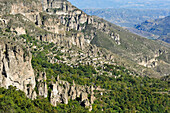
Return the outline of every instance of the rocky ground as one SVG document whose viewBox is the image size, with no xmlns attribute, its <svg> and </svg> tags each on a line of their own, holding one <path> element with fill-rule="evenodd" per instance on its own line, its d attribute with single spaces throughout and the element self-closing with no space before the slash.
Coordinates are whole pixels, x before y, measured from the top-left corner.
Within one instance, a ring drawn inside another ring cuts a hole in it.
<svg viewBox="0 0 170 113">
<path fill-rule="evenodd" d="M 59 77 L 54 77 L 51 73 L 47 73 L 47 67 L 44 66 L 45 64 L 33 66 L 33 60 L 40 55 L 43 57 L 47 58 L 46 64 L 48 62 L 50 65 L 61 64 L 67 65 L 71 68 L 79 67 L 81 65 L 85 65 L 92 66 L 98 72 L 94 72 L 91 76 L 98 76 L 103 75 L 116 78 L 119 78 L 124 75 L 122 73 L 114 74 L 113 69 L 117 72 L 122 71 L 130 76 L 147 76 L 158 77 L 169 74 L 169 49 L 160 45 L 153 41 L 151 41 L 130 33 L 126 30 L 110 23 L 97 17 L 90 16 L 75 7 L 65 0 L 44 1 L 36 0 L 31 1 L 27 0 L 23 1 L 19 0 L 15 1 L 13 0 L 7 1 L 3 0 L 0 4 L 0 28 L 0 87 L 7 87 L 12 85 L 25 92 L 28 97 L 34 99 L 39 96 L 48 97 L 51 103 L 54 107 L 57 103 L 63 103 L 68 104 L 68 101 L 78 99 L 83 106 L 88 107 L 91 112 L 92 108 L 92 105 L 95 98 L 94 90 L 98 91 L 102 94 L 103 89 L 98 86 L 93 85 L 89 86 L 76 84 L 75 82 L 70 83 L 65 80 L 60 80 Z M 109 70 L 107 65 L 112 65 L 114 68 Z M 52 77 L 49 80 L 49 76 L 45 76 L 48 74 Z M 120 66 L 127 68 L 115 68 Z"/>
</svg>

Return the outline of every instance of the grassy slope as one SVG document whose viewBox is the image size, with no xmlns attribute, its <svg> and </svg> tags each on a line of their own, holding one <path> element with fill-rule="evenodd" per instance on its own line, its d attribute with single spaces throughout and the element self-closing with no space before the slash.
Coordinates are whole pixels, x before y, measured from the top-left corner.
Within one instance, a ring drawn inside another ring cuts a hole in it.
<svg viewBox="0 0 170 113">
<path fill-rule="evenodd" d="M 147 39 L 131 33 L 128 31 L 122 28 L 108 22 L 102 19 L 97 18 L 96 20 L 99 21 L 109 24 L 110 28 L 110 30 L 120 34 L 120 39 L 121 45 L 116 45 L 113 39 L 112 39 L 107 35 L 101 32 L 102 31 L 97 31 L 97 33 L 95 37 L 92 41 L 92 44 L 94 44 L 98 46 L 99 47 L 105 48 L 113 52 L 114 53 L 124 57 L 133 61 L 140 60 L 141 58 L 144 59 L 147 57 L 149 59 L 153 58 L 155 54 L 162 50 L 163 54 L 159 57 L 156 59 L 162 60 L 165 62 L 164 67 L 169 70 L 170 70 L 169 66 L 170 56 L 169 58 L 170 53 L 170 49 L 163 46 L 157 43 L 156 41 Z M 169 71 L 165 71 L 168 73 L 169 73 Z M 166 54 L 165 52 L 166 50 Z M 156 71 L 156 68 L 155 69 Z"/>
</svg>

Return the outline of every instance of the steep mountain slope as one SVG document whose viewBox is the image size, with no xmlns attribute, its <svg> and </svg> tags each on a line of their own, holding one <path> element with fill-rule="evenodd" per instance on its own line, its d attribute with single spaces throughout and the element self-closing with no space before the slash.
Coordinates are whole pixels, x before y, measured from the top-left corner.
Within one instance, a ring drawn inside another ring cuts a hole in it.
<svg viewBox="0 0 170 113">
<path fill-rule="evenodd" d="M 170 43 L 170 16 L 167 16 L 167 17 L 160 19 L 153 20 L 149 21 L 144 21 L 146 22 L 141 23 L 141 25 L 137 25 L 136 28 L 137 29 L 142 31 L 146 31 L 153 34 L 158 36 L 160 38 L 157 38 L 168 43 Z"/>
<path fill-rule="evenodd" d="M 113 93 L 116 96 L 130 93 L 137 96 L 137 94 L 146 97 L 153 94 L 153 99 L 157 96 L 156 91 L 167 92 L 167 82 L 163 82 L 157 79 L 151 79 L 144 76 L 158 77 L 169 74 L 169 48 L 164 47 L 154 41 L 149 40 L 130 33 L 126 30 L 99 18 L 90 16 L 75 7 L 65 0 L 55 0 L 51 1 L 47 0 L 7 0 L 1 0 L 0 7 L 0 53 L 2 58 L 0 72 L 0 84 L 1 87 L 7 87 L 10 85 L 16 86 L 16 88 L 25 92 L 26 96 L 33 99 L 46 98 L 54 107 L 61 103 L 65 104 L 69 104 L 70 101 L 75 101 L 79 104 L 83 106 L 90 111 L 99 112 L 104 111 L 109 112 L 108 108 L 112 109 L 114 107 L 109 105 L 109 103 L 113 103 L 118 98 L 112 98 Z M 132 110 L 133 106 L 124 107 L 120 108 L 122 103 L 115 106 L 119 106 L 115 110 L 119 112 L 128 108 L 128 111 Z M 5 91 L 2 91 L 0 97 L 5 101 Z M 143 94 L 138 89 L 145 93 L 145 89 L 151 90 L 151 93 Z M 33 105 L 42 107 L 40 102 L 35 101 Z M 165 101 L 163 108 L 165 112 L 167 109 L 167 105 Z M 25 56 L 26 51 L 31 52 L 30 56 Z M 17 98 L 9 98 L 17 103 L 20 99 L 14 100 Z M 14 108 L 25 109 L 20 105 L 18 105 Z M 142 110 L 146 108 L 150 111 L 148 107 L 143 105 Z M 15 70 L 15 67 L 18 67 L 17 72 L 10 70 Z M 4 82 L 6 80 L 12 81 L 9 85 L 8 82 Z M 108 97 L 113 99 L 108 102 L 107 97 Z M 134 108 L 139 111 L 142 108 Z M 14 65 L 10 65 L 12 60 Z M 128 95 L 127 99 L 132 98 Z M 158 80 L 158 85 L 154 86 L 157 82 Z M 74 108 L 71 104 L 69 107 Z M 164 103 L 162 99 L 160 103 Z M 154 105 L 153 101 L 150 105 Z M 19 88 L 22 86 L 26 88 Z M 168 98 L 166 95 L 164 99 Z M 139 93 L 135 93 L 136 90 Z M 122 98 L 121 96 L 118 100 Z M 3 46 L 5 45 L 10 47 Z"/>
<path fill-rule="evenodd" d="M 169 68 L 168 63 L 170 61 L 168 55 L 169 57 L 169 48 L 165 48 L 161 46 L 157 43 L 155 41 L 149 40 L 133 34 L 129 32 L 125 29 L 123 29 L 105 21 L 100 19 L 96 19 L 99 21 L 106 24 L 106 26 L 110 26 L 108 29 L 109 30 L 114 28 L 114 33 L 115 31 L 118 35 L 119 33 L 119 38 L 115 40 L 115 38 L 113 38 L 114 40 L 107 35 L 101 35 L 103 36 L 97 35 L 92 41 L 92 43 L 97 45 L 98 46 L 106 48 L 111 51 L 124 57 L 128 59 L 130 59 L 136 62 L 138 62 L 138 64 L 146 66 L 146 67 L 155 68 L 155 71 L 158 67 L 159 69 L 159 64 L 162 64 L 161 61 L 163 59 L 159 60 L 159 56 L 161 56 L 161 54 L 165 55 L 165 53 L 167 57 L 166 62 L 164 65 L 167 65 L 167 71 L 165 68 L 164 72 L 168 72 Z M 105 30 L 107 30 L 107 27 L 105 27 L 104 31 Z M 116 41 L 116 45 L 115 43 Z"/>
<path fill-rule="evenodd" d="M 1 17 L 2 24 L 7 24 L 8 22 L 7 28 L 14 32 L 16 31 L 19 34 L 27 33 L 33 36 L 37 36 L 35 38 L 43 41 L 47 41 L 56 43 L 58 41 L 64 41 L 70 43 L 67 45 L 71 46 L 72 44 L 84 50 L 91 43 L 100 47 L 106 48 L 114 53 L 119 55 L 146 67 L 159 71 L 161 75 L 166 74 L 164 75 L 169 75 L 169 63 L 169 48 L 165 48 L 153 41 L 140 37 L 110 23 L 99 18 L 89 16 L 80 10 L 73 6 L 68 2 L 64 0 L 53 1 L 49 2 L 45 1 L 40 4 L 39 0 L 32 1 L 34 2 L 25 1 L 24 6 L 22 2 L 15 2 L 12 0 L 10 3 L 2 2 Z M 160 65 L 164 65 L 164 70 L 160 71 Z M 159 55 L 167 56 L 162 59 L 159 59 Z M 3 15 L 3 13 L 9 13 L 12 15 Z M 138 70 L 140 74 L 142 70 Z M 31 7 L 31 5 L 35 6 L 37 7 Z M 132 70 L 134 66 L 133 64 Z"/>
</svg>

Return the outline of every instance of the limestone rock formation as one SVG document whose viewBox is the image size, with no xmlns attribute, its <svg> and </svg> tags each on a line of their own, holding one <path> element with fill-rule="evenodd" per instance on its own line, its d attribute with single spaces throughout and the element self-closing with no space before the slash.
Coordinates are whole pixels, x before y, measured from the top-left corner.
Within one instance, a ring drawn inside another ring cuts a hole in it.
<svg viewBox="0 0 170 113">
<path fill-rule="evenodd" d="M 119 34 L 115 33 L 116 34 L 112 33 L 111 35 L 111 39 L 112 38 L 115 40 L 116 44 L 120 45 L 121 43 L 120 42 L 120 38 Z"/>
<path fill-rule="evenodd" d="M 66 42 L 69 47 L 74 45 L 84 50 L 91 44 L 96 45 L 99 47 L 105 48 L 120 56 L 133 61 L 138 64 L 144 66 L 148 67 L 157 71 L 158 70 L 153 68 L 159 68 L 162 63 L 161 61 L 155 59 L 154 54 L 156 48 L 163 48 L 154 42 L 154 44 L 150 41 L 143 39 L 127 32 L 127 30 L 120 28 L 100 18 L 93 16 L 89 16 L 66 0 L 32 0 L 31 2 L 28 0 L 11 0 L 11 2 L 5 2 L 5 0 L 1 0 L 1 6 L 2 6 L 0 14 L 0 25 L 4 26 L 4 25 L 8 27 L 13 32 L 17 31 L 18 35 L 28 33 L 26 34 L 32 35 L 38 39 L 42 41 L 46 41 L 56 43 L 60 43 Z M 162 65 L 166 65 L 167 68 L 169 64 L 168 60 Z M 169 75 L 169 72 L 164 73 L 162 70 L 163 74 Z M 12 14 L 7 16 L 2 16 L 5 14 Z M 151 46 L 153 46 L 156 45 L 153 50 Z M 165 53 L 167 58 L 169 53 Z M 147 58 L 145 62 L 145 53 Z M 169 68 L 165 69 L 169 71 Z M 7 29 L 2 29 L 3 31 Z M 106 55 L 107 59 L 109 57 Z"/>
<path fill-rule="evenodd" d="M 35 81 L 34 71 L 33 71 L 31 63 L 31 55 L 28 51 L 24 50 L 21 46 L 18 45 L 13 42 L 8 41 L 4 41 L 4 39 L 1 39 L 0 42 L 0 86 L 8 88 L 8 86 L 12 85 L 25 92 L 26 95 L 30 98 L 35 98 L 35 96 L 34 89 L 36 84 Z"/>
<path fill-rule="evenodd" d="M 95 98 L 94 97 L 93 90 L 93 86 L 89 87 L 87 86 L 75 85 L 73 80 L 73 84 L 72 85 L 66 81 L 60 80 L 58 79 L 55 84 L 54 82 L 52 85 L 52 90 L 50 100 L 52 105 L 56 106 L 58 102 L 59 103 L 63 103 L 68 104 L 68 100 L 74 100 L 80 98 L 80 101 L 84 107 L 88 107 L 88 108 L 92 105 Z M 90 98 L 87 96 L 90 95 Z"/>
<path fill-rule="evenodd" d="M 46 74 L 44 71 L 43 73 L 41 72 L 37 73 L 40 75 L 38 75 L 37 84 L 36 83 L 37 87 L 39 94 L 37 95 L 42 96 L 45 98 L 48 96 L 48 91 L 46 81 Z"/>
<path fill-rule="evenodd" d="M 12 15 L 21 14 L 26 17 L 23 21 L 30 21 L 32 22 L 39 27 L 43 28 L 49 32 L 56 34 L 55 35 L 48 33 L 43 35 L 38 33 L 37 35 L 38 39 L 43 40 L 41 41 L 57 42 L 57 38 L 63 38 L 67 36 L 71 41 L 73 44 L 83 49 L 87 46 L 85 45 L 90 43 L 94 37 L 96 32 L 96 30 L 91 33 L 90 32 L 91 36 L 80 33 L 81 31 L 86 29 L 88 25 L 92 25 L 95 29 L 99 30 L 109 35 L 113 32 L 109 29 L 109 25 L 101 22 L 96 21 L 93 17 L 86 14 L 82 11 L 73 6 L 71 3 L 66 0 L 34 0 L 31 2 L 16 0 L 16 2 L 12 1 L 12 4 L 4 2 L 1 3 L 4 7 L 4 9 L 2 9 L 2 14 L 0 14 L 1 15 L 3 15 L 3 12 L 9 13 Z M 29 28 L 31 29 L 26 29 L 22 27 L 20 26 L 22 25 L 13 24 L 16 22 L 12 23 L 11 22 L 12 26 L 10 26 L 12 30 L 13 31 L 17 31 L 18 35 L 23 34 L 25 34 L 26 31 L 32 34 L 33 33 L 35 32 L 35 29 Z M 119 34 L 113 34 L 115 43 L 119 45 L 121 44 Z M 9 19 L 8 18 L 6 24 L 10 24 L 8 23 L 15 20 Z M 74 29 L 76 32 L 73 33 Z M 21 17 L 16 17 L 17 19 Z"/>
</svg>

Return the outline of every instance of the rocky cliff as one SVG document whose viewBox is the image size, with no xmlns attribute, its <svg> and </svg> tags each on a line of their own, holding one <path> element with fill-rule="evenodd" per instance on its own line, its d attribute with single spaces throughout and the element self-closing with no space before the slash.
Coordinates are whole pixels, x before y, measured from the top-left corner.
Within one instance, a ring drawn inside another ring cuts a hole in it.
<svg viewBox="0 0 170 113">
<path fill-rule="evenodd" d="M 1 21 L 2 25 L 9 29 L 18 35 L 27 33 L 39 40 L 51 42 L 56 43 L 60 41 L 63 42 L 63 41 L 67 42 L 70 47 L 72 44 L 82 49 L 84 49 L 91 44 L 104 48 L 120 56 L 138 63 L 138 64 L 158 71 L 157 68 L 159 68 L 161 64 L 161 60 L 166 62 L 162 65 L 167 65 L 168 62 L 165 59 L 159 59 L 162 54 L 167 58 L 169 53 L 169 49 L 162 46 L 153 41 L 145 39 L 136 35 L 132 34 L 126 30 L 112 24 L 104 20 L 97 17 L 87 15 L 85 13 L 74 6 L 66 0 L 42 0 L 44 1 L 37 0 L 33 0 L 31 3 L 29 0 L 23 1 L 18 0 L 16 1 L 11 0 L 10 2 L 3 1 L 1 4 L 2 8 L 1 9 Z M 167 75 L 170 73 L 162 71 L 160 75 Z M 4 13 L 8 13 L 12 15 L 4 15 Z"/>
<path fill-rule="evenodd" d="M 51 93 L 50 100 L 52 104 L 52 105 L 56 106 L 58 104 L 56 103 L 61 103 L 68 104 L 68 102 L 70 99 L 73 100 L 78 99 L 83 106 L 88 108 L 89 106 L 90 110 L 89 108 L 90 112 L 92 109 L 92 105 L 94 101 L 94 99 L 95 99 L 93 90 L 94 90 L 93 86 L 84 86 L 76 85 L 73 80 L 73 84 L 72 85 L 66 81 L 60 80 L 59 81 L 59 76 L 56 82 L 51 85 L 52 89 Z"/>
<path fill-rule="evenodd" d="M 38 96 L 40 96 L 46 98 L 49 96 L 50 100 L 50 102 L 53 106 L 57 106 L 58 103 L 61 103 L 68 104 L 69 100 L 77 100 L 81 103 L 80 104 L 87 108 L 89 108 L 90 112 L 92 109 L 92 104 L 93 104 L 95 99 L 94 94 L 94 92 L 92 92 L 96 89 L 92 86 L 84 86 L 75 84 L 73 80 L 73 84 L 71 84 L 67 81 L 61 80 L 60 81 L 59 76 L 58 76 L 56 81 L 50 83 L 49 87 L 47 87 L 46 77 L 46 73 L 44 72 L 39 72 L 37 77 L 36 79 L 37 83 L 36 85 Z"/>
<path fill-rule="evenodd" d="M 0 86 L 8 88 L 9 84 L 15 86 L 19 89 L 24 91 L 28 97 L 34 99 L 38 96 L 46 98 L 48 97 L 52 105 L 56 106 L 59 103 L 68 104 L 68 100 L 78 100 L 80 104 L 91 109 L 94 99 L 95 99 L 93 90 L 94 90 L 93 86 L 79 85 L 74 83 L 72 84 L 67 81 L 60 80 L 59 78 L 53 77 L 53 73 L 59 72 L 51 70 L 52 73 L 46 73 L 47 69 L 46 65 L 51 66 L 58 64 L 68 65 L 70 69 L 76 68 L 80 65 L 84 65 L 93 66 L 97 71 L 87 76 L 94 76 L 92 77 L 103 75 L 110 76 L 114 78 L 120 78 L 122 73 L 135 76 L 138 75 L 146 76 L 150 75 L 156 77 L 160 75 L 165 75 L 170 73 L 168 70 L 169 68 L 169 50 L 153 41 L 148 40 L 130 33 L 126 30 L 97 17 L 90 16 L 75 7 L 65 0 L 23 0 L 10 0 L 7 2 L 4 0 L 0 3 L 0 26 L 0 60 Z M 34 55 L 35 58 L 39 54 L 44 54 L 40 57 L 44 57 L 44 62 L 38 61 L 38 69 L 33 70 L 31 63 L 31 51 Z M 109 70 L 105 64 L 113 65 L 115 73 L 111 72 L 114 70 Z M 131 71 L 129 71 L 123 68 L 116 68 L 120 66 L 125 67 Z M 25 49 L 20 45 L 24 45 L 26 49 Z M 163 65 L 163 69 L 159 67 Z M 47 77 L 49 77 L 47 83 Z M 9 41 L 6 39 L 9 38 Z M 120 73 L 120 69 L 122 69 Z"/>
<path fill-rule="evenodd" d="M 9 41 L 5 41 L 1 39 L 0 40 L 0 86 L 8 88 L 8 86 L 12 85 L 25 92 L 28 97 L 33 99 L 37 96 L 36 95 L 34 91 L 35 85 L 36 85 L 35 80 L 34 70 L 32 69 L 31 60 L 31 56 L 30 52 L 29 52 L 13 42 Z"/>
<path fill-rule="evenodd" d="M 16 18 L 21 18 L 27 17 L 23 21 L 27 18 L 29 22 L 27 25 L 29 25 L 28 27 L 22 27 L 21 28 L 22 24 L 18 25 L 13 23 L 16 19 L 12 21 L 10 21 L 14 18 L 9 19 L 9 16 L 6 21 L 11 30 L 16 31 L 21 34 L 26 32 L 20 32 L 25 30 L 28 33 L 37 37 L 37 39 L 44 41 L 53 42 L 55 43 L 64 39 L 68 41 L 69 45 L 75 45 L 83 50 L 91 44 L 95 45 L 99 47 L 106 48 L 114 53 L 138 63 L 138 64 L 158 71 L 157 68 L 159 68 L 161 64 L 161 60 L 158 60 L 161 54 L 159 52 L 167 55 L 164 56 L 168 56 L 169 50 L 161 46 L 155 42 L 142 38 L 136 35 L 130 33 L 126 30 L 116 26 L 108 22 L 97 17 L 90 16 L 86 14 L 72 5 L 68 1 L 64 0 L 55 0 L 51 1 L 45 0 L 42 2 L 36 0 L 32 2 L 21 2 L 20 5 L 13 3 L 12 8 L 8 10 L 11 14 L 16 16 Z M 164 74 L 166 75 L 170 73 L 166 71 L 162 71 L 160 75 Z M 19 13 L 25 16 L 23 17 L 17 17 Z M 6 3 L 6 7 L 7 6 L 12 4 Z M 32 5 L 38 8 L 33 7 L 29 7 Z M 36 30 L 33 26 L 38 27 Z M 32 23 L 30 26 L 30 21 Z M 162 65 L 167 65 L 166 63 Z M 22 6 L 22 10 L 20 9 Z M 41 31 L 39 27 L 42 29 Z"/>
<path fill-rule="evenodd" d="M 73 84 L 68 83 L 70 82 L 64 81 L 59 79 L 59 75 L 58 77 L 56 81 L 57 82 L 52 82 L 50 83 L 50 87 L 47 86 L 46 80 L 46 74 L 45 72 L 41 72 L 35 73 L 33 69 L 32 68 L 31 61 L 32 57 L 31 53 L 20 45 L 13 41 L 1 38 L 0 45 L 0 86 L 3 87 L 7 88 L 11 85 L 16 87 L 18 89 L 24 91 L 28 98 L 35 99 L 39 96 L 46 98 L 50 95 L 50 101 L 53 106 L 57 106 L 57 103 L 61 103 L 68 104 L 68 101 L 78 99 L 83 106 L 87 108 L 91 111 L 92 109 L 92 105 L 95 99 L 93 90 L 94 90 L 93 86 L 86 86 L 76 85 L 73 80 Z M 49 87 L 51 91 L 50 93 L 49 91 Z"/>
<path fill-rule="evenodd" d="M 90 43 L 93 38 L 94 38 L 96 31 L 92 31 L 91 36 L 90 34 L 86 35 L 80 32 L 82 31 L 86 29 L 87 29 L 87 25 L 92 25 L 94 28 L 99 30 L 107 34 L 113 38 L 118 45 L 120 45 L 120 39 L 119 34 L 118 34 L 114 32 L 109 29 L 108 24 L 102 23 L 99 21 L 94 21 L 94 18 L 86 14 L 72 5 L 68 1 L 64 0 L 52 0 L 54 1 L 47 0 L 43 0 L 42 2 L 39 0 L 35 0 L 31 2 L 26 1 L 22 2 L 19 1 L 21 0 L 17 0 L 15 3 L 14 1 L 8 2 L 2 2 L 3 9 L 1 9 L 2 11 L 1 15 L 5 14 L 2 12 L 9 13 L 12 15 L 21 14 L 23 15 L 32 22 L 36 25 L 48 31 L 56 34 L 56 35 L 52 37 L 56 37 L 51 39 L 52 36 L 50 36 L 47 33 L 43 35 L 38 36 L 39 38 L 40 36 L 42 40 L 46 40 L 51 41 L 56 43 L 55 38 L 60 37 L 64 37 L 66 36 L 72 38 L 76 38 L 72 40 L 72 43 L 78 46 L 79 47 L 84 48 L 85 46 L 84 42 Z M 13 30 L 21 31 L 21 25 L 15 25 L 11 23 L 10 29 L 15 29 Z M 28 31 L 26 32 L 31 32 L 36 31 L 31 28 L 32 29 L 28 29 L 24 29 Z M 11 22 L 10 20 L 12 19 L 7 19 L 6 22 Z M 75 30 L 77 32 L 72 33 L 73 31 L 71 30 Z M 22 34 L 19 31 L 18 34 Z"/>
</svg>

